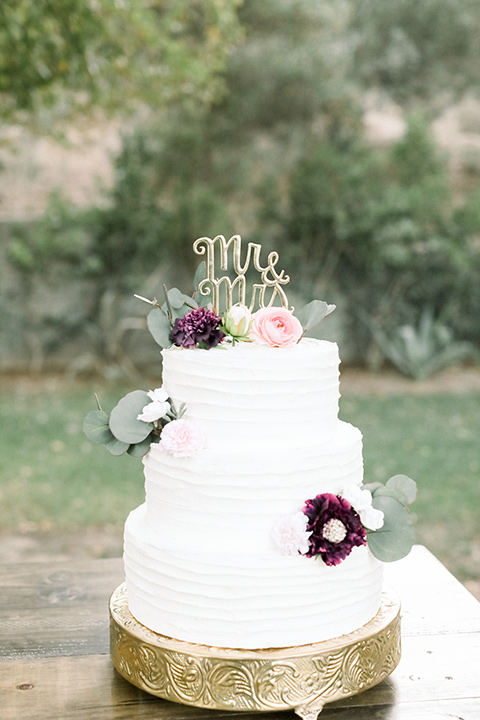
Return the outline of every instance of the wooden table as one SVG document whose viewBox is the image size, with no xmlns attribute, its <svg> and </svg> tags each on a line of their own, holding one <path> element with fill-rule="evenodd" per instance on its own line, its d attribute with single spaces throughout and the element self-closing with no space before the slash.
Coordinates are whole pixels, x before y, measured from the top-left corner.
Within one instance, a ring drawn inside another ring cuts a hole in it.
<svg viewBox="0 0 480 720">
<path fill-rule="evenodd" d="M 109 596 L 124 578 L 121 559 L 102 560 L 0 565 L 0 719 L 5 720 L 129 720 L 236 719 L 295 720 L 294 711 L 265 713 L 211 711 L 174 704 L 139 691 L 117 674 L 110 663 L 108 604 Z M 480 604 L 424 547 L 416 546 L 408 558 L 386 567 L 387 580 L 402 597 L 402 661 L 392 675 L 376 687 L 352 698 L 327 705 L 319 717 L 323 720 L 480 720 Z"/>
</svg>

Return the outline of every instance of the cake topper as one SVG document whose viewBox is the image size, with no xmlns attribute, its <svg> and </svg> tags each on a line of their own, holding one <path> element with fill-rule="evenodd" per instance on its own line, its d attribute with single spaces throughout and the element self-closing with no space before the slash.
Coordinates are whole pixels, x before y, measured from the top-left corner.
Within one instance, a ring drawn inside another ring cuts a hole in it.
<svg viewBox="0 0 480 720">
<path fill-rule="evenodd" d="M 270 252 L 267 257 L 267 264 L 263 266 L 260 260 L 262 248 L 260 244 L 249 242 L 247 246 L 245 261 L 242 265 L 242 241 L 240 235 L 234 235 L 227 241 L 223 235 L 218 235 L 214 238 L 202 237 L 197 239 L 193 245 L 194 252 L 198 255 L 205 255 L 206 277 L 198 284 L 198 290 L 203 297 L 207 296 L 216 312 L 220 312 L 222 285 L 225 290 L 225 309 L 227 313 L 234 304 L 247 306 L 251 312 L 258 301 L 258 307 L 271 307 L 278 296 L 283 307 L 288 308 L 288 300 L 283 286 L 290 282 L 290 278 L 282 269 L 279 273 L 275 267 L 279 259 L 279 254 L 275 251 Z M 259 272 L 261 281 L 253 284 L 249 304 L 246 300 L 247 288 L 246 275 L 253 261 L 253 268 Z M 235 277 L 233 281 L 228 274 L 217 277 L 216 260 L 219 260 L 219 270 L 224 271 L 233 270 Z M 266 302 L 266 295 L 267 289 L 271 289 L 270 298 Z M 233 261 L 229 264 L 229 249 Z M 219 249 L 216 258 L 215 248 Z M 234 292 L 237 296 L 235 302 Z"/>
</svg>

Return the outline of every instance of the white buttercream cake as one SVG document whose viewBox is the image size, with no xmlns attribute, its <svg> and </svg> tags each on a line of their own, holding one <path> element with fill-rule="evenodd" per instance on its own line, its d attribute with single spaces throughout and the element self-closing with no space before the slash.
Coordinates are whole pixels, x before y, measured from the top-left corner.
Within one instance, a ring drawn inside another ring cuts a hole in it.
<svg viewBox="0 0 480 720">
<path fill-rule="evenodd" d="M 298 344 L 281 348 L 246 342 L 222 345 L 209 349 L 173 347 L 163 350 L 163 386 L 176 406 L 186 403 L 186 414 L 202 431 L 205 446 L 190 457 L 176 457 L 166 452 L 159 443 L 153 444 L 144 459 L 146 502 L 130 514 L 125 525 L 125 568 L 129 607 L 137 621 L 163 635 L 190 642 L 230 648 L 259 648 L 293 646 L 317 642 L 353 631 L 368 622 L 379 609 L 382 584 L 382 565 L 365 545 L 357 546 L 339 565 L 331 566 L 302 554 L 282 555 L 271 531 L 279 518 L 320 493 L 341 493 L 345 486 L 361 486 L 363 478 L 362 441 L 360 430 L 338 419 L 339 381 L 339 357 L 336 343 L 303 338 Z"/>
</svg>

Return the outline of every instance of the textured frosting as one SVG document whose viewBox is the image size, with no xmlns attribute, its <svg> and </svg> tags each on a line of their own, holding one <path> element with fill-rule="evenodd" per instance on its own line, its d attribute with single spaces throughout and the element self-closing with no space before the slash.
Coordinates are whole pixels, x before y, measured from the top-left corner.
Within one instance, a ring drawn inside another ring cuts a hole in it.
<svg viewBox="0 0 480 720">
<path fill-rule="evenodd" d="M 269 443 L 287 443 L 291 447 L 308 447 L 333 433 L 338 412 L 339 388 L 339 360 L 337 344 L 304 338 L 299 344 L 284 348 L 273 348 L 252 343 L 218 346 L 210 350 L 174 348 L 163 349 L 163 384 L 177 408 L 184 402 L 187 407 L 187 416 L 200 424 L 205 434 L 207 447 L 236 447 L 244 450 L 259 447 L 263 448 Z"/>
<path fill-rule="evenodd" d="M 162 545 L 145 522 L 145 504 L 129 514 L 125 528 L 125 561 L 129 606 L 134 617 L 149 628 L 164 635 L 186 641 L 222 647 L 255 648 L 291 646 L 311 643 L 350 632 L 368 622 L 377 611 L 382 580 L 382 568 L 365 547 L 354 548 L 350 556 L 337 567 L 328 567 L 321 562 L 303 557 L 287 557 L 274 553 L 237 553 L 199 550 L 200 543 L 191 547 Z"/>
<path fill-rule="evenodd" d="M 302 508 L 305 500 L 323 492 L 340 493 L 346 485 L 361 484 L 363 475 L 361 431 L 338 419 L 338 349 L 334 343 L 305 339 L 290 349 L 278 349 L 243 343 L 234 347 L 205 350 L 168 349 L 164 351 L 164 386 L 178 407 L 185 401 L 188 417 L 199 423 L 207 438 L 207 447 L 189 458 L 175 458 L 154 443 L 144 459 L 146 502 L 130 514 L 125 527 L 125 567 L 130 610 L 139 622 L 162 634 L 191 642 L 228 647 L 281 647 L 315 642 L 349 632 L 369 621 L 379 607 L 383 568 L 366 547 L 354 548 L 350 556 L 336 567 L 328 567 L 320 560 L 282 556 L 272 540 L 272 528 L 278 517 Z"/>
<path fill-rule="evenodd" d="M 361 433 L 356 427 L 338 421 L 336 433 L 328 443 L 292 452 L 289 448 L 270 449 L 243 453 L 209 449 L 197 453 L 192 458 L 176 458 L 163 451 L 160 445 L 153 445 L 144 460 L 146 483 L 146 523 L 159 542 L 175 546 L 200 546 L 206 550 L 277 552 L 272 543 L 270 529 L 280 516 L 302 508 L 305 500 L 323 492 L 340 493 L 346 485 L 361 484 L 363 471 Z"/>
</svg>

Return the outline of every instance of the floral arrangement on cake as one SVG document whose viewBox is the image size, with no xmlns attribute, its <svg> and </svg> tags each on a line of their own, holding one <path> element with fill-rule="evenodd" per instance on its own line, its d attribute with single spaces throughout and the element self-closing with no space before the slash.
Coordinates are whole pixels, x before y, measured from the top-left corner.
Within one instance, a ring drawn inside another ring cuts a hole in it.
<svg viewBox="0 0 480 720">
<path fill-rule="evenodd" d="M 348 486 L 339 494 L 323 493 L 305 501 L 303 508 L 280 517 L 272 530 L 272 537 L 282 555 L 303 555 L 308 558 L 320 558 L 328 567 L 337 565 L 349 556 L 354 547 L 367 545 L 374 556 L 385 562 L 397 560 L 407 555 L 415 541 L 415 535 L 408 507 L 416 500 L 417 486 L 412 479 L 404 475 L 396 475 L 383 484 L 378 482 L 365 484 L 360 487 L 353 485 Z"/>
</svg>

